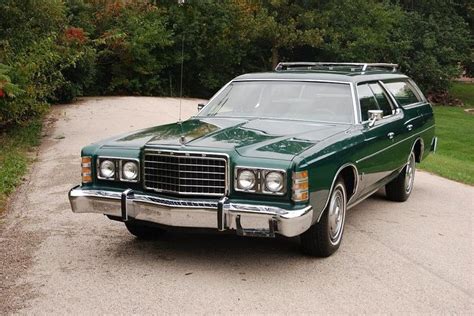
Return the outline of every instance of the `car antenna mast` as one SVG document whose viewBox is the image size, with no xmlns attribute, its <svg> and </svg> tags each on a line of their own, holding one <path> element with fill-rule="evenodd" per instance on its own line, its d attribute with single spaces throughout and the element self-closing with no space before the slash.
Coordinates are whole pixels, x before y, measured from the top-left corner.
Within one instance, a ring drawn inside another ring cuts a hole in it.
<svg viewBox="0 0 474 316">
<path fill-rule="evenodd" d="M 180 125 L 181 131 L 180 142 L 183 146 L 185 142 L 184 130 L 183 132 L 182 121 L 182 106 L 183 88 L 183 84 L 184 62 L 184 51 L 185 33 L 185 29 L 183 28 L 182 32 L 181 55 L 180 76 L 180 82 L 179 109 L 179 113 L 178 124 Z M 178 0 L 178 5 L 184 8 L 185 0 Z"/>
</svg>

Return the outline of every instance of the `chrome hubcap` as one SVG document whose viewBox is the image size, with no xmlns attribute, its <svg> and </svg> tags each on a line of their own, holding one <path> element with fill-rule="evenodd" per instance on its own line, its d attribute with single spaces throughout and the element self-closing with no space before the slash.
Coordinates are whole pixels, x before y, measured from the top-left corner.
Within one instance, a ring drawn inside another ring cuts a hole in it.
<svg viewBox="0 0 474 316">
<path fill-rule="evenodd" d="M 342 234 L 345 216 L 345 196 L 341 188 L 336 188 L 331 198 L 331 199 L 328 211 L 329 218 L 328 222 L 329 226 L 329 234 L 330 239 L 333 244 L 337 244 L 340 239 Z"/>
<path fill-rule="evenodd" d="M 406 166 L 405 183 L 405 189 L 406 193 L 410 193 L 413 187 L 414 178 L 415 174 L 415 157 L 413 153 L 412 152 Z"/>
</svg>

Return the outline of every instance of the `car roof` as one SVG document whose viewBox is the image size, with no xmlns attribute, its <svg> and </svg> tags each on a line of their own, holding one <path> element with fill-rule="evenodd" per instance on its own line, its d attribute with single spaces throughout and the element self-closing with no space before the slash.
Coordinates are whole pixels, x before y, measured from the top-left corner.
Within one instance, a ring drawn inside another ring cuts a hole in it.
<svg viewBox="0 0 474 316">
<path fill-rule="evenodd" d="M 287 71 L 279 71 L 243 74 L 233 79 L 233 81 L 246 80 L 292 80 L 299 81 L 297 80 L 306 81 L 331 81 L 353 83 L 372 81 L 396 79 L 408 79 L 409 77 L 401 73 L 397 72 L 379 70 L 367 71 L 317 71 L 313 70 L 301 71 L 289 70 Z"/>
</svg>

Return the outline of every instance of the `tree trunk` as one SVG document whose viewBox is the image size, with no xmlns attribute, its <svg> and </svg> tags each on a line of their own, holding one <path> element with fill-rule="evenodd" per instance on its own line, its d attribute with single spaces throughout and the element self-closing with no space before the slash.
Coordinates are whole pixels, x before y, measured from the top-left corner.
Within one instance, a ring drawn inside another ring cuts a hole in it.
<svg viewBox="0 0 474 316">
<path fill-rule="evenodd" d="M 272 54 L 272 68 L 275 69 L 279 62 L 279 52 L 277 47 L 275 46 L 273 46 L 271 50 Z"/>
</svg>

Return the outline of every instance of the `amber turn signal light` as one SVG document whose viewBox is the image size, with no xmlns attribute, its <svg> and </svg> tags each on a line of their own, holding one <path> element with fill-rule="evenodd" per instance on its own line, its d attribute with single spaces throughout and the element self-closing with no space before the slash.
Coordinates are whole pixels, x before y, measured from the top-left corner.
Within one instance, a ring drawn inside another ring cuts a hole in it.
<svg viewBox="0 0 474 316">
<path fill-rule="evenodd" d="M 82 157 L 82 164 L 81 162 L 82 172 L 81 174 L 82 178 L 82 183 L 91 183 L 92 181 L 92 163 L 91 165 L 92 160 L 91 157 L 85 156 L 86 157 Z"/>
<path fill-rule="evenodd" d="M 293 192 L 292 197 L 293 201 L 298 202 L 303 202 L 308 201 L 309 197 L 309 192 L 308 171 L 306 170 L 303 171 L 293 172 L 293 183 L 292 190 Z"/>
</svg>

